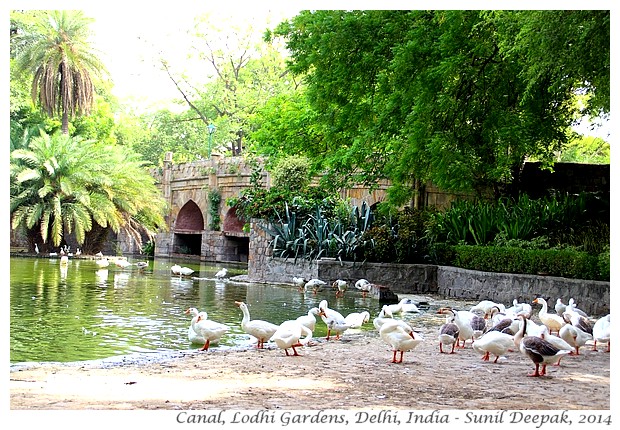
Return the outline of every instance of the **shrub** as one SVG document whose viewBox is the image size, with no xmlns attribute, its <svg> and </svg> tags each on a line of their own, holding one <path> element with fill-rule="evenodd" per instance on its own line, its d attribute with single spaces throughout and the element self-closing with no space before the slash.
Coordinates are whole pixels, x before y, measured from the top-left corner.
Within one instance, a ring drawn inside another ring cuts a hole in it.
<svg viewBox="0 0 620 430">
<path fill-rule="evenodd" d="M 272 184 L 274 187 L 286 189 L 293 191 L 301 191 L 306 189 L 310 181 L 309 173 L 310 171 L 310 162 L 308 158 L 302 156 L 292 155 L 279 160 L 271 172 Z"/>
<path fill-rule="evenodd" d="M 542 250 L 491 246 L 481 246 L 459 245 L 454 247 L 455 256 L 454 261 L 454 266 L 475 270 L 495 272 L 530 274 L 540 274 L 578 279 L 602 280 L 598 257 L 572 248 Z"/>
</svg>

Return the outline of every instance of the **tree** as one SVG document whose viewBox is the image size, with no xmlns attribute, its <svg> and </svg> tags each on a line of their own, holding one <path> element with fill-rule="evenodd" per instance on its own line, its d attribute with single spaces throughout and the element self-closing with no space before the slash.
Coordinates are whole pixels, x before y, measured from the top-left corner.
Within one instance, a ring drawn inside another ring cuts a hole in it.
<svg viewBox="0 0 620 430">
<path fill-rule="evenodd" d="M 80 245 L 84 244 L 84 252 L 99 251 L 108 228 L 116 232 L 123 230 L 141 244 L 141 232 L 152 236 L 157 229 L 167 226 L 163 217 L 165 204 L 151 176 L 143 167 L 143 163 L 136 154 L 123 147 L 103 145 L 79 138 L 57 133 L 53 135 L 43 134 L 31 140 L 25 149 L 17 149 L 11 153 L 10 174 L 11 179 L 10 198 L 11 225 L 13 229 L 25 228 L 31 247 L 36 243 L 43 248 L 58 247 L 67 235 L 73 234 Z"/>
<path fill-rule="evenodd" d="M 320 153 L 312 156 L 323 160 L 331 182 L 336 183 L 333 177 L 372 184 L 383 178 L 390 179 L 393 185 L 390 197 L 397 206 L 415 194 L 419 181 L 431 181 L 445 190 L 505 193 L 517 180 L 524 161 L 528 155 L 551 161 L 556 151 L 569 140 L 571 123 L 575 115 L 574 93 L 581 91 L 593 93 L 591 108 L 608 111 L 609 71 L 609 13 L 605 11 L 582 11 L 578 14 L 562 11 L 485 12 L 481 11 L 319 11 L 303 12 L 278 26 L 271 37 L 284 36 L 291 55 L 290 70 L 304 78 L 308 97 L 324 137 Z M 578 57 L 589 49 L 601 59 L 589 62 Z"/>
<path fill-rule="evenodd" d="M 89 25 L 92 21 L 80 11 L 50 11 L 49 13 L 38 15 L 38 20 L 22 34 L 18 33 L 11 38 L 18 38 L 17 66 L 20 70 L 32 72 L 32 98 L 50 117 L 61 116 L 62 133 L 69 134 L 69 117 L 89 114 L 94 101 L 95 87 L 92 79 L 105 73 L 105 67 L 97 57 L 96 53 L 89 44 Z"/>
</svg>

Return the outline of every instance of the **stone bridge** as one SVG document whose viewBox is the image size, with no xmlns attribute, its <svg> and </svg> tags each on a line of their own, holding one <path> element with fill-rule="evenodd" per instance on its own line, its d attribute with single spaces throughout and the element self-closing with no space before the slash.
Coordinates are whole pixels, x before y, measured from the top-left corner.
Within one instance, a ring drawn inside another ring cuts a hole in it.
<svg viewBox="0 0 620 430">
<path fill-rule="evenodd" d="M 198 258 L 204 261 L 247 262 L 249 251 L 249 226 L 244 227 L 244 223 L 237 218 L 235 208 L 228 206 L 227 200 L 232 197 L 238 197 L 242 189 L 250 187 L 253 168 L 243 157 L 224 157 L 214 156 L 209 160 L 178 164 L 172 162 L 172 153 L 167 153 L 162 169 L 155 169 L 152 173 L 168 204 L 169 209 L 167 218 L 168 232 L 158 234 L 155 243 L 155 255 L 162 257 L 178 256 Z M 360 186 L 341 191 L 341 197 L 350 199 L 352 204 L 359 205 L 364 202 L 371 206 L 385 199 L 387 184 L 382 184 L 374 191 Z M 218 192 L 221 197 L 219 207 L 212 210 L 209 195 L 213 192 Z M 269 173 L 262 168 L 262 183 L 269 187 L 271 182 Z M 214 222 L 215 214 L 219 217 L 220 223 Z"/>
</svg>

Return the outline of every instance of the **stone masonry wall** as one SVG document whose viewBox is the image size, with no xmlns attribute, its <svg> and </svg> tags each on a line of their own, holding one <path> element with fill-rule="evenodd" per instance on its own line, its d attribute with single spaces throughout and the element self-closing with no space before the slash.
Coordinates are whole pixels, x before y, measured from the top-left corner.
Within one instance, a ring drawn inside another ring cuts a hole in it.
<svg viewBox="0 0 620 430">
<path fill-rule="evenodd" d="M 520 301 L 530 302 L 537 297 L 541 297 L 547 300 L 552 312 L 557 299 L 561 298 L 566 304 L 571 297 L 575 299 L 578 307 L 590 315 L 605 315 L 610 312 L 610 282 L 572 279 L 558 277 L 514 274 L 484 272 L 444 266 L 439 266 L 437 272 L 438 293 L 443 296 L 479 300 L 490 300 L 507 304 L 511 304 L 514 298 Z"/>
<path fill-rule="evenodd" d="M 331 259 L 320 259 L 318 263 L 318 273 L 319 279 L 331 282 L 337 279 L 345 280 L 351 285 L 361 278 L 367 279 L 374 284 L 388 287 L 393 293 L 437 293 L 436 265 L 373 263 L 364 263 L 342 262 Z"/>
<path fill-rule="evenodd" d="M 310 278 L 318 278 L 330 283 L 337 279 L 342 279 L 353 283 L 362 277 L 376 284 L 387 286 L 392 292 L 400 294 L 415 294 L 434 293 L 447 297 L 474 300 L 491 300 L 510 305 L 514 299 L 530 302 L 538 296 L 547 299 L 552 308 L 557 299 L 561 298 L 567 303 L 569 298 L 573 297 L 580 308 L 589 314 L 601 316 L 610 312 L 610 282 L 579 280 L 556 277 L 483 272 L 444 266 L 368 263 L 341 262 L 331 259 L 324 259 L 310 263 L 304 260 L 298 260 L 273 258 L 269 244 L 271 237 L 253 221 L 251 227 L 248 267 L 248 278 L 252 281 L 291 284 L 293 276 Z"/>
</svg>

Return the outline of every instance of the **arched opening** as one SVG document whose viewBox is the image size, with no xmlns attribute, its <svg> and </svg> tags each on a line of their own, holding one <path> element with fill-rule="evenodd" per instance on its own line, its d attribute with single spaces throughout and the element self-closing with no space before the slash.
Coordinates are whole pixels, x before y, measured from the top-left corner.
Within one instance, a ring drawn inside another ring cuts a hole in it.
<svg viewBox="0 0 620 430">
<path fill-rule="evenodd" d="M 237 217 L 236 207 L 232 207 L 227 212 L 223 222 L 224 242 L 224 250 L 229 261 L 247 262 L 249 253 L 249 232 L 244 232 L 244 228 L 245 222 L 241 219 Z"/>
<path fill-rule="evenodd" d="M 177 217 L 174 229 L 173 253 L 195 255 L 201 255 L 202 234 L 204 229 L 204 218 L 202 212 L 198 206 L 194 201 L 190 200 L 181 208 Z"/>
</svg>

